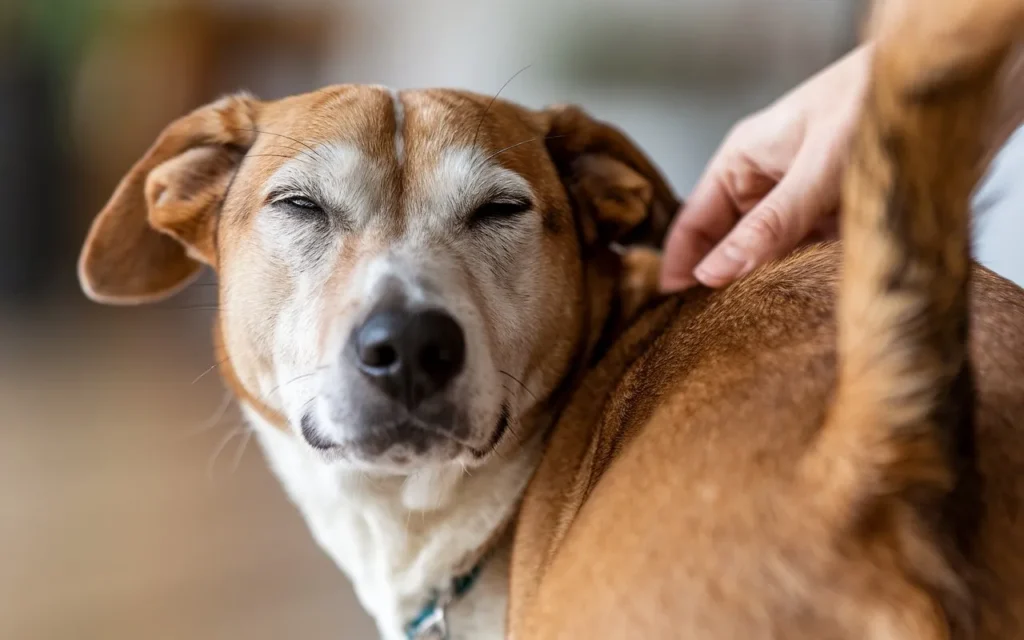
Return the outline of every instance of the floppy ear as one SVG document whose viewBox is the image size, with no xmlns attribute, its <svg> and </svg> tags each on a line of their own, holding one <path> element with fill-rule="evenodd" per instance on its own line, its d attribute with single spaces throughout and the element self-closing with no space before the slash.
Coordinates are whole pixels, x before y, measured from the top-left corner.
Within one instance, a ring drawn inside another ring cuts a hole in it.
<svg viewBox="0 0 1024 640">
<path fill-rule="evenodd" d="M 177 292 L 197 276 L 203 263 L 216 267 L 215 236 L 216 219 L 230 182 L 242 158 L 256 136 L 254 129 L 258 102 L 246 94 L 225 98 L 199 109 L 169 125 L 155 143 L 122 180 L 110 200 L 94 221 L 85 242 L 79 263 L 79 277 L 83 290 L 93 300 L 113 304 L 135 304 L 163 299 Z"/>
<path fill-rule="evenodd" d="M 588 246 L 599 243 L 640 244 L 660 248 L 671 221 L 681 205 L 668 183 L 642 151 L 618 129 L 592 118 L 579 108 L 571 105 L 550 107 L 546 112 L 548 119 L 547 148 L 573 201 L 583 241 Z"/>
</svg>

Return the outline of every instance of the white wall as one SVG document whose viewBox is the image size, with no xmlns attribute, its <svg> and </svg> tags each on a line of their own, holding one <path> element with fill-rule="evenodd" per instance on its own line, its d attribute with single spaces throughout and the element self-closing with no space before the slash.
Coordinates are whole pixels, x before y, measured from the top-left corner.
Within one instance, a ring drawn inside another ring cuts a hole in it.
<svg viewBox="0 0 1024 640">
<path fill-rule="evenodd" d="M 975 249 L 978 260 L 998 273 L 1024 286 L 1024 127 L 1020 127 L 994 162 L 988 178 L 979 191 L 976 200 L 976 210 L 978 214 L 976 225 L 977 232 Z"/>
</svg>

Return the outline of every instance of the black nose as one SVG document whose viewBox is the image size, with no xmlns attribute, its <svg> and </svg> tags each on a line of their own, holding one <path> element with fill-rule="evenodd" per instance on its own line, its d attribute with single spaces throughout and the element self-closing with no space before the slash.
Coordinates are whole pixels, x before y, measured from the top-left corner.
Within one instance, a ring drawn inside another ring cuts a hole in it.
<svg viewBox="0 0 1024 640">
<path fill-rule="evenodd" d="M 404 403 L 411 410 L 427 398 L 441 391 L 463 368 L 465 359 L 465 341 L 461 326 L 449 315 L 438 310 L 412 311 L 387 309 L 373 313 L 352 335 L 352 346 L 357 366 L 367 378 L 391 397 Z"/>
</svg>

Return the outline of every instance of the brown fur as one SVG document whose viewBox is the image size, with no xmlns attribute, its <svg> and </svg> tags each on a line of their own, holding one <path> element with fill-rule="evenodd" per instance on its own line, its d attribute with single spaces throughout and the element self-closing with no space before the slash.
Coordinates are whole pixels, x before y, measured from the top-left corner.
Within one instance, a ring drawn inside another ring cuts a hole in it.
<svg viewBox="0 0 1024 640">
<path fill-rule="evenodd" d="M 977 179 L 988 99 L 1006 46 L 1021 27 L 1019 2 L 939 3 L 883 17 L 872 90 L 846 181 L 844 275 L 836 307 L 838 247 L 813 248 L 754 274 L 720 294 L 700 292 L 668 300 L 641 316 L 589 374 L 562 416 L 522 508 L 514 555 L 510 628 L 512 638 L 866 638 L 1024 637 L 1024 543 L 1016 515 L 1024 489 L 1019 448 L 1024 412 L 1024 295 L 1018 287 L 968 263 L 968 200 Z M 976 380 L 976 395 L 965 362 L 968 274 L 971 278 L 971 360 Z"/>
<path fill-rule="evenodd" d="M 515 550 L 511 615 L 513 637 L 837 637 L 838 630 L 806 625 L 786 614 L 792 606 L 812 619 L 848 609 L 855 622 L 901 598 L 899 572 L 889 575 L 863 556 L 833 558 L 833 544 L 850 545 L 803 518 L 801 511 L 811 497 L 794 479 L 794 463 L 819 431 L 835 384 L 835 299 L 839 246 L 829 245 L 810 249 L 754 274 L 723 293 L 696 292 L 665 302 L 641 316 L 586 379 L 560 420 L 521 512 Z M 981 627 L 992 639 L 1024 626 L 1024 556 L 1020 554 L 1019 511 L 1024 493 L 1024 453 L 1018 454 L 1024 401 L 1024 292 L 984 269 L 974 270 L 972 356 L 978 381 L 978 463 L 985 479 L 985 510 L 971 572 L 984 589 Z M 844 602 L 845 590 L 854 586 L 871 596 L 864 602 Z M 722 628 L 711 623 L 715 609 L 726 609 Z M 856 625 L 846 627 L 849 637 L 859 637 Z"/>
</svg>

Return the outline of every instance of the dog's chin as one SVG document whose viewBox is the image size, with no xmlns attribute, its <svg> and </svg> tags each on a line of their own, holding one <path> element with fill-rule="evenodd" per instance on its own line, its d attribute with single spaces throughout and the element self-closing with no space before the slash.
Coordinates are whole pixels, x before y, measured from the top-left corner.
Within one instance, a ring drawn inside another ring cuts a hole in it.
<svg viewBox="0 0 1024 640">
<path fill-rule="evenodd" d="M 376 468 L 387 468 L 405 470 L 414 470 L 424 467 L 449 462 L 464 454 L 468 446 L 449 435 L 441 428 L 432 428 L 409 421 L 404 421 L 395 425 L 363 431 L 360 435 L 346 439 L 342 445 L 348 450 L 351 459 Z"/>
<path fill-rule="evenodd" d="M 310 446 L 319 451 L 329 460 L 346 463 L 361 471 L 391 474 L 405 474 L 458 461 L 467 466 L 473 466 L 489 458 L 509 429 L 510 416 L 507 408 L 503 405 L 493 426 L 482 433 L 483 437 L 471 438 L 462 434 L 470 434 L 475 431 L 464 424 L 459 425 L 426 421 L 408 416 L 388 420 L 381 417 L 357 429 L 333 429 L 311 412 L 302 417 L 300 428 L 303 437 Z M 326 435 L 333 430 L 338 436 Z"/>
</svg>

